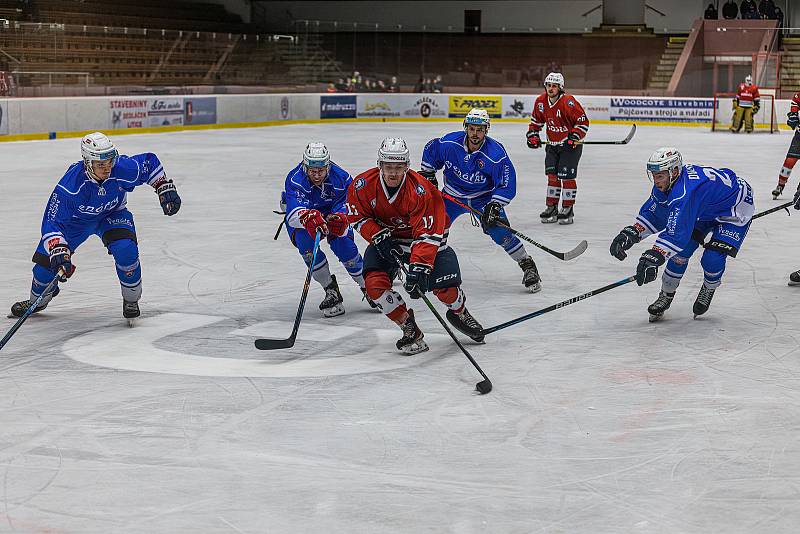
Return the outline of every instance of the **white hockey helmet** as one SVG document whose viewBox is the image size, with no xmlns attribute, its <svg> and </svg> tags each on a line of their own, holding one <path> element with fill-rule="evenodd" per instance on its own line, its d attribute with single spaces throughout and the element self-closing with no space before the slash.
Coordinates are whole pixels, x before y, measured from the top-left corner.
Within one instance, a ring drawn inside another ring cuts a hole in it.
<svg viewBox="0 0 800 534">
<path fill-rule="evenodd" d="M 670 188 L 679 175 L 683 167 L 683 161 L 680 153 L 675 147 L 661 147 L 654 152 L 647 161 L 647 173 L 651 182 L 654 182 L 654 178 L 653 173 L 666 170 L 670 171 Z M 677 176 L 673 176 L 672 168 L 679 169 Z"/>
<path fill-rule="evenodd" d="M 92 162 L 95 161 L 105 161 L 112 159 L 115 165 L 119 154 L 114 144 L 105 134 L 98 132 L 94 132 L 83 137 L 81 143 L 81 152 L 87 174 L 94 180 L 99 181 L 99 178 L 95 175 Z"/>
<path fill-rule="evenodd" d="M 330 163 L 330 156 L 327 148 L 323 143 L 313 142 L 307 145 L 303 154 L 303 162 L 304 170 L 307 172 L 309 168 L 313 168 L 328 167 Z"/>
<path fill-rule="evenodd" d="M 751 75 L 747 75 L 745 78 L 745 84 L 747 85 L 751 85 L 752 83 L 752 77 Z"/>
<path fill-rule="evenodd" d="M 559 85 L 560 88 L 563 92 L 565 83 L 563 74 L 556 72 L 550 72 L 546 77 L 544 81 L 545 85 L 549 83 L 555 84 Z"/>
<path fill-rule="evenodd" d="M 477 125 L 486 125 L 486 131 L 488 132 L 490 125 L 490 117 L 488 113 L 485 109 L 479 108 L 472 108 L 466 116 L 463 122 L 463 128 L 466 130 L 468 124 Z"/>
<path fill-rule="evenodd" d="M 394 138 L 390 137 L 383 140 L 378 152 L 378 166 L 381 163 L 410 163 L 410 152 L 403 138 Z"/>
</svg>

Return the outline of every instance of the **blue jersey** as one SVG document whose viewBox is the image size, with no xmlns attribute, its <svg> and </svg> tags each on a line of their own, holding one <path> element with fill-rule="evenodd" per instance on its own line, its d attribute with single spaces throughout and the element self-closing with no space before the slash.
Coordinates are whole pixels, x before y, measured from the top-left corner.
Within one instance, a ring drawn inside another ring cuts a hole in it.
<svg viewBox="0 0 800 534">
<path fill-rule="evenodd" d="M 347 213 L 346 205 L 347 191 L 352 179 L 348 172 L 331 161 L 327 178 L 318 187 L 312 184 L 305 171 L 302 163 L 297 165 L 287 176 L 285 183 L 285 189 L 282 195 L 282 202 L 286 204 L 286 220 L 288 225 L 297 228 L 302 228 L 303 226 L 299 219 L 300 212 L 306 209 L 317 209 L 324 215 L 331 213 Z"/>
<path fill-rule="evenodd" d="M 514 167 L 501 143 L 487 136 L 479 149 L 471 153 L 466 148 L 466 131 L 448 133 L 440 138 L 429 141 L 423 152 L 421 167 L 423 171 L 434 171 L 444 168 L 443 174 L 444 180 L 443 191 L 461 199 L 470 199 L 491 195 L 491 200 L 507 205 L 516 195 L 516 179 Z"/>
<path fill-rule="evenodd" d="M 696 165 L 686 165 L 668 193 L 663 193 L 654 186 L 649 200 L 643 204 L 636 221 L 647 230 L 639 233 L 644 237 L 653 233 L 659 233 L 655 245 L 666 253 L 667 258 L 682 251 L 690 242 L 696 223 L 714 221 L 743 226 L 749 222 L 754 212 L 753 194 L 750 185 L 731 170 L 724 168 L 720 169 Z"/>
<path fill-rule="evenodd" d="M 42 243 L 46 251 L 57 243 L 67 243 L 64 235 L 77 235 L 94 226 L 113 213 L 126 209 L 126 194 L 141 184 L 153 184 L 165 175 L 162 164 L 154 153 L 146 153 L 132 156 L 119 156 L 108 178 L 100 184 L 87 175 L 83 160 L 71 165 L 52 193 L 42 220 Z"/>
</svg>

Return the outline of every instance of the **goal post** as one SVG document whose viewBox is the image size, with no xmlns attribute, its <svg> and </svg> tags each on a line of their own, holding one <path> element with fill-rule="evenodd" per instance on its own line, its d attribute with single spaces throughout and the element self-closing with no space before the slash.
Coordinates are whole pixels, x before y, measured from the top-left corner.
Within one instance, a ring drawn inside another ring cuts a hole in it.
<svg viewBox="0 0 800 534">
<path fill-rule="evenodd" d="M 775 95 L 765 91 L 769 90 L 760 90 L 760 109 L 754 116 L 754 132 L 773 133 L 778 132 L 778 127 L 775 104 Z M 733 118 L 733 105 L 735 93 L 726 92 L 724 93 L 715 93 L 712 112 L 712 120 L 711 131 L 728 131 L 732 124 Z M 744 125 L 741 130 L 744 131 Z"/>
</svg>

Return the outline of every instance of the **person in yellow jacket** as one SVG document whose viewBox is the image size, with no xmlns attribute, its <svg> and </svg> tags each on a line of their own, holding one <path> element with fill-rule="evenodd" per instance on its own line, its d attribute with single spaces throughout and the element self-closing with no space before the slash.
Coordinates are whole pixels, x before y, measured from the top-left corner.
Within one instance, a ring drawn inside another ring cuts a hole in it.
<svg viewBox="0 0 800 534">
<path fill-rule="evenodd" d="M 747 133 L 752 133 L 754 126 L 754 115 L 760 110 L 760 96 L 758 88 L 752 81 L 752 77 L 748 75 L 743 83 L 739 85 L 736 95 L 733 100 L 733 122 L 730 131 L 737 134 L 741 129 L 743 122 Z"/>
</svg>

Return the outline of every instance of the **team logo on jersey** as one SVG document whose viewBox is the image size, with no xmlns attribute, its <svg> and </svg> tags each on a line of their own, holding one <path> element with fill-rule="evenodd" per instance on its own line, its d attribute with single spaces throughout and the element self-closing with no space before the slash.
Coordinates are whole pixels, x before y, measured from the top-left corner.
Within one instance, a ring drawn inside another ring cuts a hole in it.
<svg viewBox="0 0 800 534">
<path fill-rule="evenodd" d="M 481 169 L 483 169 L 485 165 L 484 161 L 480 159 L 477 162 L 478 167 Z"/>
<path fill-rule="evenodd" d="M 376 199 L 373 198 L 370 202 L 371 207 L 374 209 L 376 205 Z"/>
<path fill-rule="evenodd" d="M 464 158 L 464 162 L 468 162 L 470 158 L 470 154 L 466 154 Z"/>
<path fill-rule="evenodd" d="M 573 107 L 574 107 L 574 101 L 572 100 L 568 100 L 567 103 L 568 106 Z"/>
<path fill-rule="evenodd" d="M 365 183 L 366 183 L 364 178 L 360 178 L 355 182 L 354 187 L 355 190 L 359 190 L 364 187 Z"/>
<path fill-rule="evenodd" d="M 106 195 L 106 191 L 102 185 L 101 185 L 98 190 L 98 195 L 100 196 L 104 196 Z"/>
<path fill-rule="evenodd" d="M 424 188 L 421 184 L 416 186 L 416 191 L 418 195 L 422 196 L 425 194 L 425 190 Z"/>
<path fill-rule="evenodd" d="M 537 105 L 539 112 L 543 113 L 544 111 L 544 107 L 542 102 L 539 102 Z"/>
</svg>

